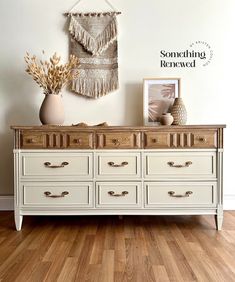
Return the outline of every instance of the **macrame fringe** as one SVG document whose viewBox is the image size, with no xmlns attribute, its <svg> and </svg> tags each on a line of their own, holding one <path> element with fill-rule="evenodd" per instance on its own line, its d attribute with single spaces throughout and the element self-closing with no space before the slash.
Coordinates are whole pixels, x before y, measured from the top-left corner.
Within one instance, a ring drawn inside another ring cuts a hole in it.
<svg viewBox="0 0 235 282">
<path fill-rule="evenodd" d="M 106 95 L 108 93 L 118 89 L 119 85 L 118 84 L 118 78 L 119 77 L 115 76 L 108 80 L 107 80 L 96 78 L 95 79 L 91 78 L 79 78 L 75 81 L 72 82 L 72 85 L 71 90 L 81 95 L 96 99 Z"/>
<path fill-rule="evenodd" d="M 115 16 L 112 21 L 108 24 L 101 34 L 96 38 L 98 48 L 98 52 L 99 54 L 106 50 L 113 42 L 113 41 L 117 39 L 117 21 Z"/>
<path fill-rule="evenodd" d="M 84 48 L 93 55 L 97 56 L 98 55 L 99 55 L 108 48 L 117 37 L 117 21 L 115 16 L 113 16 L 110 22 L 102 32 L 94 39 L 79 23 L 72 15 L 71 18 L 69 27 L 69 31 L 72 37 L 78 42 L 83 45 Z"/>
</svg>

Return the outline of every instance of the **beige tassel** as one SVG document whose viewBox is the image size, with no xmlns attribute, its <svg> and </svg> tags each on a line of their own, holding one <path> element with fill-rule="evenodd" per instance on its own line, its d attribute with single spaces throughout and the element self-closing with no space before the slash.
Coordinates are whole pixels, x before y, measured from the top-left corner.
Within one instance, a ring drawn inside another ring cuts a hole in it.
<svg viewBox="0 0 235 282">
<path fill-rule="evenodd" d="M 101 78 L 90 79 L 88 78 L 79 78 L 75 81 L 73 81 L 72 85 L 71 90 L 74 91 L 79 94 L 87 96 L 91 98 L 95 98 L 96 99 L 106 95 L 108 93 L 118 89 L 118 81 L 117 72 L 116 70 L 116 75 L 112 76 L 109 80 L 105 80 Z"/>
</svg>

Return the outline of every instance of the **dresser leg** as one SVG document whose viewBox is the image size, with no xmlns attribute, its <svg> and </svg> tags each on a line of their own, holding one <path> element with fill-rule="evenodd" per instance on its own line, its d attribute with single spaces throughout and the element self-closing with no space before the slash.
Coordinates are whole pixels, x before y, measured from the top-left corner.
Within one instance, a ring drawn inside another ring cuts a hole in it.
<svg viewBox="0 0 235 282">
<path fill-rule="evenodd" d="M 215 215 L 215 218 L 217 230 L 221 230 L 222 229 L 223 217 L 223 207 L 222 205 L 218 205 L 217 210 L 217 215 Z"/>
<path fill-rule="evenodd" d="M 15 210 L 15 215 L 14 213 L 15 218 L 15 222 L 16 230 L 19 231 L 21 230 L 23 220 L 23 216 L 18 213 L 20 212 Z"/>
<path fill-rule="evenodd" d="M 217 230 L 222 230 L 223 216 L 219 215 L 215 215 L 215 218 Z"/>
</svg>

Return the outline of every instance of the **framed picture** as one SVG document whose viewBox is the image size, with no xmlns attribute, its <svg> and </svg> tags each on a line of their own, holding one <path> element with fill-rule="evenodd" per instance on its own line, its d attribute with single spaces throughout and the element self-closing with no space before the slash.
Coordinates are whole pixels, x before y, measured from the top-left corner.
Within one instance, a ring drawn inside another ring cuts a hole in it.
<svg viewBox="0 0 235 282">
<path fill-rule="evenodd" d="M 163 113 L 170 112 L 172 106 L 175 98 L 180 97 L 180 78 L 153 78 L 151 79 L 144 79 L 143 84 L 143 99 L 144 111 L 143 109 L 144 115 L 144 125 L 160 125 L 160 118 Z"/>
</svg>

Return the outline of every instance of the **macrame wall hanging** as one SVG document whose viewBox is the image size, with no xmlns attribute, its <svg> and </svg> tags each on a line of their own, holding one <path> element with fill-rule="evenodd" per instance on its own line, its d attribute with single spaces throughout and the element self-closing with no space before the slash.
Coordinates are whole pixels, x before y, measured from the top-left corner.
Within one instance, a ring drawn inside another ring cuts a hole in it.
<svg viewBox="0 0 235 282">
<path fill-rule="evenodd" d="M 117 21 L 116 16 L 121 12 L 116 12 L 113 6 L 106 0 L 105 0 L 114 11 L 102 13 L 73 13 L 71 12 L 74 8 L 81 0 L 79 0 L 71 10 L 66 14 L 69 18 L 70 54 L 76 55 L 79 59 L 80 63 L 79 72 L 80 74 L 78 78 L 72 82 L 71 89 L 74 92 L 81 95 L 96 99 L 105 95 L 117 89 L 118 89 L 118 56 L 117 33 Z"/>
</svg>

